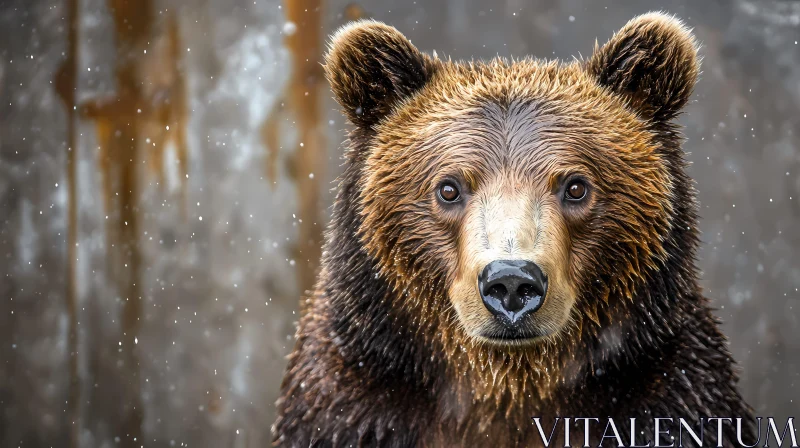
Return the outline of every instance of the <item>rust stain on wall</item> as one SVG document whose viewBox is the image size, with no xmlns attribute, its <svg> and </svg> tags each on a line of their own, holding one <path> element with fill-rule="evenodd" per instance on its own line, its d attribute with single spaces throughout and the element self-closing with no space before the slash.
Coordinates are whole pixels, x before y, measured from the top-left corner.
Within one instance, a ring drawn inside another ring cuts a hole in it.
<svg viewBox="0 0 800 448">
<path fill-rule="evenodd" d="M 299 231 L 295 254 L 297 269 L 298 285 L 302 294 L 312 289 L 321 252 L 322 228 L 320 209 L 321 188 L 320 181 L 324 176 L 326 157 L 326 148 L 323 130 L 320 126 L 322 115 L 320 88 L 324 83 L 324 75 L 320 64 L 323 50 L 322 0 L 285 0 L 286 20 L 294 24 L 294 31 L 286 36 L 286 45 L 291 55 L 292 76 L 285 96 L 286 104 L 296 123 L 299 142 L 290 162 L 289 172 L 294 174 L 298 197 L 298 219 Z M 277 122 L 272 113 L 265 127 L 265 142 L 269 147 L 276 148 Z M 268 157 L 277 157 L 271 153 Z"/>
<path fill-rule="evenodd" d="M 363 7 L 358 3 L 354 2 L 346 5 L 344 9 L 344 16 L 347 20 L 352 21 L 361 19 L 366 17 L 367 14 Z"/>
<path fill-rule="evenodd" d="M 141 281 L 142 255 L 139 244 L 142 227 L 139 199 L 145 187 L 144 176 L 154 177 L 163 189 L 164 181 L 164 152 L 171 144 L 175 149 L 181 188 L 181 210 L 185 209 L 184 188 L 188 159 L 188 152 L 185 135 L 187 120 L 185 84 L 180 67 L 182 49 L 176 15 L 170 14 L 159 22 L 154 12 L 152 0 L 107 0 L 115 23 L 116 62 L 115 72 L 116 95 L 90 102 L 82 106 L 82 115 L 95 121 L 98 144 L 100 148 L 98 162 L 103 178 L 103 192 L 107 218 L 107 253 L 110 269 L 122 302 L 120 361 L 120 378 L 122 382 L 124 418 L 116 433 L 124 435 L 121 440 L 122 446 L 140 446 L 142 438 L 143 407 L 141 400 L 141 383 L 137 340 L 141 325 L 143 302 Z M 143 164 L 148 167 L 147 172 L 139 172 Z"/>
</svg>

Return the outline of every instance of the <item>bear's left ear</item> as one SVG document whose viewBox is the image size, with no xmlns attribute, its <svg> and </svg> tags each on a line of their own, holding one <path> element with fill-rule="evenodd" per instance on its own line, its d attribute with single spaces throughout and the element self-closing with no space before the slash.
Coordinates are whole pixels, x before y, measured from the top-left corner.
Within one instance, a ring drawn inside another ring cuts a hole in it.
<svg viewBox="0 0 800 448">
<path fill-rule="evenodd" d="M 377 123 L 389 113 L 398 103 L 423 87 L 431 77 L 434 67 L 434 60 L 422 53 L 401 33 L 397 29 L 379 22 L 370 20 L 362 20 L 346 26 L 339 30 L 332 39 L 325 60 L 325 73 L 337 100 L 352 123 L 359 127 L 368 128 Z"/>
<path fill-rule="evenodd" d="M 680 20 L 664 13 L 650 13 L 633 18 L 601 48 L 596 47 L 593 55 L 587 62 L 586 68 L 596 79 L 598 83 L 625 98 L 630 108 L 646 119 L 663 122 L 673 119 L 687 103 L 697 79 L 699 71 L 698 47 L 695 38 Z"/>
</svg>

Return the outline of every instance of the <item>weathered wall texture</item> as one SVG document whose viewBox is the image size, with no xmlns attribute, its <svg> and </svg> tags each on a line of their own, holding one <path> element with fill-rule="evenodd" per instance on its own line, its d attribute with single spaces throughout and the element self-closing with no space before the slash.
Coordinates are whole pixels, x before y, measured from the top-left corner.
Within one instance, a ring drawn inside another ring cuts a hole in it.
<svg viewBox="0 0 800 448">
<path fill-rule="evenodd" d="M 703 247 L 700 254 L 706 290 L 715 303 L 742 369 L 742 390 L 760 415 L 787 416 L 798 410 L 800 369 L 800 151 L 800 2 L 684 1 L 473 0 L 348 2 L 337 0 L 0 0 L 0 446 L 135 446 L 204 446 L 260 447 L 266 445 L 285 356 L 292 345 L 300 292 L 311 285 L 346 128 L 322 79 L 318 64 L 325 36 L 350 19 L 367 15 L 395 25 L 422 49 L 459 59 L 530 55 L 565 58 L 590 54 L 595 38 L 602 41 L 634 15 L 658 8 L 685 18 L 703 44 L 703 73 L 693 102 L 682 119 L 702 205 Z"/>
</svg>

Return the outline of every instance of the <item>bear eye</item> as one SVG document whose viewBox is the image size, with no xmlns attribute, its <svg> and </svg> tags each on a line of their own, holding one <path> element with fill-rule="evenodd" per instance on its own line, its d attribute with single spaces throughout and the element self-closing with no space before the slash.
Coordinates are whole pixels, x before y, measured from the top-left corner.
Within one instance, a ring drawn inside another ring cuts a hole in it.
<svg viewBox="0 0 800 448">
<path fill-rule="evenodd" d="M 565 191 L 565 199 L 569 201 L 577 201 L 581 200 L 586 196 L 587 188 L 585 183 L 581 180 L 574 180 L 569 183 Z"/>
<path fill-rule="evenodd" d="M 457 202 L 460 198 L 460 192 L 457 185 L 452 181 L 445 181 L 440 185 L 437 193 L 439 197 L 443 202 L 450 203 Z"/>
</svg>

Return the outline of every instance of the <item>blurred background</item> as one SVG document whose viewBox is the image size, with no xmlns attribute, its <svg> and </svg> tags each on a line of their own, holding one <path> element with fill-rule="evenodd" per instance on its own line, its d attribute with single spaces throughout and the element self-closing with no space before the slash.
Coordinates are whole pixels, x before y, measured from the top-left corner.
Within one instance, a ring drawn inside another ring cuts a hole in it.
<svg viewBox="0 0 800 448">
<path fill-rule="evenodd" d="M 527 55 L 565 59 L 590 55 L 596 38 L 602 42 L 634 15 L 657 9 L 675 13 L 690 25 L 703 45 L 703 74 L 682 122 L 701 202 L 703 286 L 721 318 L 742 371 L 741 389 L 759 415 L 785 418 L 796 413 L 800 399 L 800 90 L 800 1 L 697 1 L 459 0 L 422 1 L 260 0 L 0 0 L 0 447 L 70 447 L 155 446 L 262 447 L 268 445 L 285 358 L 292 346 L 300 294 L 312 286 L 323 229 L 328 219 L 347 126 L 337 111 L 318 64 L 328 35 L 349 20 L 370 16 L 398 27 L 422 50 L 461 59 Z"/>
</svg>

